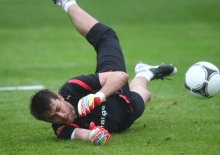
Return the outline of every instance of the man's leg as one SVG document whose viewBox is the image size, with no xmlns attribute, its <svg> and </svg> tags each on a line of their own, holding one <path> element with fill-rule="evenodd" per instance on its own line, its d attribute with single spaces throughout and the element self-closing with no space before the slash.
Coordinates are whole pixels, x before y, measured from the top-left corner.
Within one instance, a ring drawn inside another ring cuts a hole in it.
<svg viewBox="0 0 220 155">
<path fill-rule="evenodd" d="M 61 7 L 67 12 L 77 31 L 86 38 L 89 43 L 93 46 L 97 53 L 97 64 L 96 71 L 94 72 L 99 73 L 109 71 L 122 71 L 126 72 L 125 64 L 123 55 L 122 50 L 119 43 L 117 35 L 114 30 L 100 23 L 94 18 L 87 13 L 77 5 L 75 0 L 53 0 L 55 4 L 56 4 Z"/>
<path fill-rule="evenodd" d="M 77 5 L 74 5 L 70 6 L 68 10 L 68 14 L 74 25 L 76 29 L 81 35 L 86 36 L 87 34 L 94 25 L 98 23 L 98 21 L 83 10 Z"/>
<path fill-rule="evenodd" d="M 56 4 L 63 8 L 68 14 L 72 22 L 76 29 L 81 35 L 86 36 L 89 31 L 94 25 L 98 23 L 98 21 L 94 18 L 91 16 L 77 5 L 75 0 L 53 0 L 55 4 Z"/>
<path fill-rule="evenodd" d="M 137 77 L 131 80 L 130 84 L 129 82 L 130 91 L 136 92 L 137 93 L 141 96 L 144 101 L 146 107 L 146 104 L 150 101 L 151 97 L 150 91 L 149 93 L 147 86 L 148 84 L 148 80 L 144 77 L 140 77 L 142 76 L 138 77 Z"/>
<path fill-rule="evenodd" d="M 151 66 L 146 64 L 140 63 L 139 63 L 135 66 L 134 71 L 136 75 L 134 79 L 130 82 L 129 86 L 131 91 L 133 91 L 137 93 L 141 96 L 144 101 L 145 105 L 150 101 L 151 97 L 151 95 L 147 88 L 148 84 L 151 80 L 158 79 L 162 79 L 163 81 L 164 77 L 165 77 L 173 75 L 177 73 L 177 68 L 171 65 L 162 64 L 157 66 Z"/>
</svg>

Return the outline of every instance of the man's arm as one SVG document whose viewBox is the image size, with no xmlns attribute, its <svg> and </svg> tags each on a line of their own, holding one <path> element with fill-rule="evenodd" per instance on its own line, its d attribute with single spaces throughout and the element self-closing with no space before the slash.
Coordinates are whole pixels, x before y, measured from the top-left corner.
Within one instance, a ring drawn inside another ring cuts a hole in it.
<svg viewBox="0 0 220 155">
<path fill-rule="evenodd" d="M 79 128 L 76 128 L 75 131 L 74 135 L 74 139 L 79 140 L 88 141 L 89 143 L 90 139 L 89 141 L 89 136 L 91 132 L 91 130 Z"/>
<path fill-rule="evenodd" d="M 99 73 L 99 82 L 100 80 L 101 89 L 95 94 L 90 94 L 80 99 L 78 103 L 78 112 L 80 117 L 84 117 L 88 114 L 89 114 L 91 110 L 93 110 L 96 106 L 100 105 L 101 102 L 105 101 L 106 98 L 115 93 L 128 81 L 129 76 L 125 72 L 119 71 L 115 71 L 113 72 L 109 72 Z"/>
<path fill-rule="evenodd" d="M 53 129 L 55 134 L 56 134 L 57 138 L 62 139 L 71 139 L 82 140 L 87 142 L 91 142 L 96 145 L 103 145 L 107 144 L 110 137 L 108 130 L 106 130 L 102 127 L 101 126 L 97 126 L 93 123 L 95 122 L 91 122 L 89 126 L 89 129 L 85 129 L 81 128 L 75 124 L 68 124 L 61 126 L 60 125 L 52 124 Z"/>
<path fill-rule="evenodd" d="M 99 73 L 99 77 L 100 83 L 102 87 L 100 90 L 100 92 L 102 92 L 105 96 L 106 98 L 111 95 L 118 91 L 128 80 L 129 79 L 129 75 L 127 73 L 120 71 L 116 71 L 112 72 L 109 72 Z"/>
<path fill-rule="evenodd" d="M 110 137 L 110 135 L 107 130 L 106 131 L 103 127 L 99 126 L 95 126 L 94 122 L 91 122 L 90 125 L 90 130 L 87 129 L 77 128 L 74 129 L 70 138 L 72 139 L 81 140 L 89 142 L 91 142 L 96 145 L 103 145 L 107 144 Z M 63 128 L 61 126 L 62 130 L 61 128 L 62 131 L 64 127 L 65 129 L 65 125 Z"/>
<path fill-rule="evenodd" d="M 89 136 L 91 132 L 91 130 L 80 128 L 78 125 L 74 124 L 68 124 L 61 126 L 56 124 L 52 124 L 52 128 L 53 128 L 55 135 L 56 133 L 57 138 L 62 139 L 74 139 L 86 141 L 89 141 Z"/>
</svg>

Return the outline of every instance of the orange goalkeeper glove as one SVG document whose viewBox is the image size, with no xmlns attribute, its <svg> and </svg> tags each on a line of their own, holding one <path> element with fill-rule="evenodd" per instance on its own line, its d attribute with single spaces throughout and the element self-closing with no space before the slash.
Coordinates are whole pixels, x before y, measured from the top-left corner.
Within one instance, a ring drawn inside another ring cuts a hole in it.
<svg viewBox="0 0 220 155">
<path fill-rule="evenodd" d="M 106 131 L 103 127 L 99 126 L 95 126 L 94 122 L 91 122 L 90 124 L 90 128 L 91 132 L 89 137 L 90 141 L 96 145 L 103 145 L 107 144 L 110 137 L 110 135 L 107 129 Z"/>
<path fill-rule="evenodd" d="M 80 117 L 83 117 L 90 113 L 90 111 L 94 109 L 94 107 L 98 106 L 98 104 L 99 106 L 101 102 L 105 100 L 105 96 L 102 92 L 98 92 L 95 94 L 90 94 L 80 99 L 78 103 L 78 112 Z"/>
</svg>

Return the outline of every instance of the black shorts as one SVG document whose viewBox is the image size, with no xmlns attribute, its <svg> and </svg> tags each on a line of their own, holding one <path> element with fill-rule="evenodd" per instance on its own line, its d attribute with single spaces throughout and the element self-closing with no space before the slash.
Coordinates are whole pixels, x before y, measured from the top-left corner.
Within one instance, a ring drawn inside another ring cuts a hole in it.
<svg viewBox="0 0 220 155">
<path fill-rule="evenodd" d="M 122 71 L 126 72 L 125 62 L 118 38 L 114 30 L 100 23 L 98 23 L 90 30 L 86 37 L 86 38 L 90 44 L 94 47 L 96 52 L 97 52 L 97 62 L 96 73 L 99 73 L 109 71 Z M 128 81 L 122 88 L 119 92 L 121 94 L 125 96 L 129 100 L 133 110 L 132 115 L 130 121 L 130 125 L 144 112 L 145 106 L 144 102 L 140 95 L 135 92 L 130 92 Z"/>
<path fill-rule="evenodd" d="M 86 38 L 90 44 L 94 46 L 96 53 L 97 51 L 97 60 L 96 73 L 99 73 L 108 71 L 112 70 L 113 71 L 122 71 L 126 72 L 125 64 L 124 59 L 120 45 L 116 34 L 114 30 L 100 23 L 98 23 L 90 30 L 86 37 Z"/>
<path fill-rule="evenodd" d="M 139 118 L 143 113 L 145 109 L 145 106 L 144 101 L 141 96 L 138 93 L 131 91 L 130 92 L 129 85 L 130 84 L 126 83 L 119 92 L 120 93 L 126 96 L 130 102 L 132 108 L 131 117 L 127 125 L 128 125 L 129 128 L 132 124 L 133 124 L 135 120 Z"/>
</svg>

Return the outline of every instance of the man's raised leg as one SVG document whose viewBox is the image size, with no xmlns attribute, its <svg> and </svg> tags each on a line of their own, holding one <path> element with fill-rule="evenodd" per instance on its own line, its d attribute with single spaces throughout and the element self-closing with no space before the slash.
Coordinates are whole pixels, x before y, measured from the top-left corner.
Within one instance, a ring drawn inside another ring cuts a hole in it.
<svg viewBox="0 0 220 155">
<path fill-rule="evenodd" d="M 81 35 L 86 36 L 89 31 L 94 25 L 98 23 L 98 21 L 82 9 L 77 5 L 76 0 L 53 0 L 55 4 L 56 4 L 64 9 L 68 14 L 72 22 L 76 29 Z"/>
</svg>

